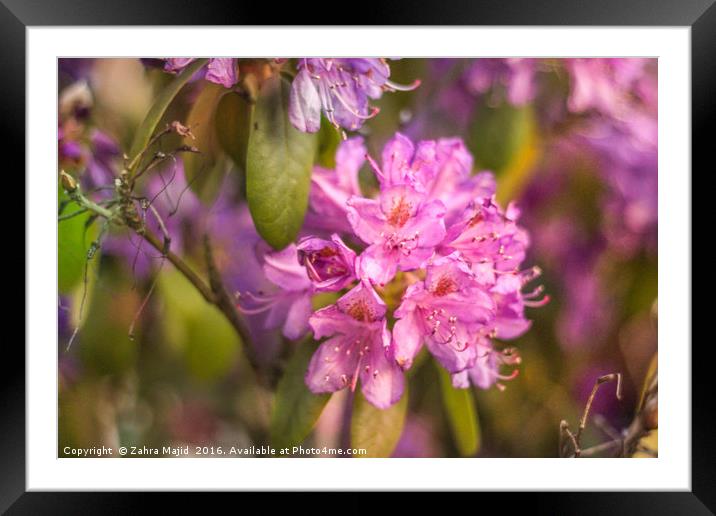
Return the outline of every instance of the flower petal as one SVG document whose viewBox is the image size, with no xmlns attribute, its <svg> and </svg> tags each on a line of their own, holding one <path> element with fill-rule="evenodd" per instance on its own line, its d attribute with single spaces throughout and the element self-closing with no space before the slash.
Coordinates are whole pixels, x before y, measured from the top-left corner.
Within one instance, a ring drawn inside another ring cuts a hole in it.
<svg viewBox="0 0 716 516">
<path fill-rule="evenodd" d="M 293 340 L 300 339 L 308 330 L 308 321 L 312 312 L 311 296 L 308 293 L 297 298 L 291 305 L 288 311 L 283 329 L 283 333 L 286 338 Z"/>
<path fill-rule="evenodd" d="M 309 72 L 304 67 L 296 76 L 292 83 L 289 100 L 289 119 L 293 126 L 300 131 L 312 133 L 316 132 L 320 129 L 321 115 L 321 104 L 317 89 L 313 82 Z"/>
<path fill-rule="evenodd" d="M 347 210 L 348 220 L 357 236 L 367 243 L 372 244 L 380 239 L 385 225 L 385 218 L 381 211 L 379 203 L 375 200 L 367 199 L 362 197 L 352 196 L 347 200 Z"/>
<path fill-rule="evenodd" d="M 397 402 L 403 394 L 404 388 L 404 376 L 402 370 L 387 356 L 388 350 L 382 346 L 382 340 L 380 335 L 376 335 L 375 341 L 372 343 L 366 364 L 362 363 L 360 374 L 362 391 L 367 400 L 379 409 L 385 409 Z"/>
<path fill-rule="evenodd" d="M 340 335 L 325 341 L 314 354 L 310 362 L 305 378 L 305 382 L 311 392 L 316 393 L 334 392 L 340 390 L 350 384 L 352 375 L 354 374 L 359 356 L 358 353 L 352 352 L 353 340 L 349 337 Z"/>
<path fill-rule="evenodd" d="M 393 331 L 393 351 L 396 363 L 404 370 L 409 369 L 412 365 L 414 358 L 422 346 L 424 330 L 419 325 L 415 312 L 411 312 L 396 322 Z"/>
</svg>

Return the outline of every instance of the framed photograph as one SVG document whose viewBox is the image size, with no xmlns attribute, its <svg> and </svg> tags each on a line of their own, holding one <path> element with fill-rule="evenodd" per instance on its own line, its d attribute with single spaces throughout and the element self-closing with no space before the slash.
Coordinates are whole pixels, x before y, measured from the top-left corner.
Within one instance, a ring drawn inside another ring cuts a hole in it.
<svg viewBox="0 0 716 516">
<path fill-rule="evenodd" d="M 693 160 L 710 152 L 716 11 L 712 1 L 533 5 L 527 2 L 435 5 L 435 15 L 405 6 L 374 13 L 385 27 L 358 16 L 354 26 L 301 26 L 286 12 L 290 25 L 250 26 L 276 17 L 218 3 L 199 12 L 190 1 L 115 6 L 67 0 L 51 4 L 2 0 L 0 18 L 5 72 L 2 101 L 8 150 L 23 148 L 26 204 L 26 347 L 7 350 L 16 375 L 4 377 L 0 481 L 0 509 L 16 514 L 71 511 L 81 497 L 84 508 L 139 507 L 143 491 L 481 491 L 531 491 L 518 500 L 549 513 L 711 514 L 716 506 L 706 352 L 691 337 L 691 188 Z"/>
</svg>

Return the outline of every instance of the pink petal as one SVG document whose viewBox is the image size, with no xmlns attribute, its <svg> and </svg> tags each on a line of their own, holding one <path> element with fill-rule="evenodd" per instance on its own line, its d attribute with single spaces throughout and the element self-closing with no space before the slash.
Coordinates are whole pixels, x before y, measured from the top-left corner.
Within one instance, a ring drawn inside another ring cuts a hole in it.
<svg viewBox="0 0 716 516">
<path fill-rule="evenodd" d="M 393 329 L 393 350 L 396 362 L 401 368 L 405 370 L 409 369 L 412 365 L 414 358 L 422 347 L 423 339 L 423 330 L 417 320 L 415 312 L 412 312 L 397 321 Z"/>
<path fill-rule="evenodd" d="M 403 373 L 392 360 L 386 356 L 386 349 L 382 346 L 380 337 L 376 335 L 376 340 L 373 344 L 367 358 L 367 364 L 362 362 L 360 374 L 362 391 L 367 400 L 379 409 L 385 409 L 397 402 L 403 394 L 404 388 L 404 378 Z"/>
<path fill-rule="evenodd" d="M 308 330 L 308 321 L 312 311 L 311 296 L 307 294 L 301 296 L 292 303 L 288 311 L 283 329 L 284 336 L 292 340 L 300 339 Z"/>
<path fill-rule="evenodd" d="M 318 349 L 311 359 L 305 378 L 306 385 L 314 393 L 334 392 L 340 390 L 350 384 L 352 376 L 355 372 L 359 354 L 352 351 L 353 339 L 342 335 L 326 340 Z"/>
<path fill-rule="evenodd" d="M 381 186 L 388 187 L 403 184 L 415 150 L 413 144 L 410 139 L 400 133 L 398 133 L 385 145 L 382 155 L 382 172 L 384 177 L 381 180 Z"/>
<path fill-rule="evenodd" d="M 347 200 L 347 210 L 348 220 L 357 236 L 367 243 L 371 244 L 381 239 L 381 235 L 385 225 L 385 219 L 380 209 L 380 206 L 377 201 L 361 197 L 353 196 Z"/>
<path fill-rule="evenodd" d="M 358 272 L 361 277 L 369 280 L 375 284 L 382 286 L 388 283 L 395 275 L 397 271 L 399 252 L 388 250 L 381 244 L 373 244 L 366 249 L 357 259 L 357 266 Z"/>
</svg>

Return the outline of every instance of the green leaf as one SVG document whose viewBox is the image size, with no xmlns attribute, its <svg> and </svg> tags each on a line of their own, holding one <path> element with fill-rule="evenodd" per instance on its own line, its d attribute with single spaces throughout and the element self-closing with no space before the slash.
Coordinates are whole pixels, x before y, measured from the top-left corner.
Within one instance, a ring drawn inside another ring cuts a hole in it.
<svg viewBox="0 0 716 516">
<path fill-rule="evenodd" d="M 276 75 L 263 83 L 254 109 L 247 153 L 247 180 L 246 185 L 248 205 L 258 233 L 275 249 L 282 249 L 295 239 L 302 225 L 308 203 L 310 180 L 316 145 L 316 135 L 300 132 L 291 125 L 288 119 L 289 84 Z"/>
<path fill-rule="evenodd" d="M 340 133 L 331 123 L 324 119 L 321 124 L 318 134 L 318 139 L 317 160 L 320 165 L 326 168 L 332 169 L 336 167 L 335 156 L 337 149 L 341 142 Z"/>
<path fill-rule="evenodd" d="M 278 385 L 274 403 L 270 432 L 272 445 L 277 448 L 291 447 L 300 443 L 306 438 L 330 398 L 330 394 L 323 394 L 317 395 L 310 392 L 305 384 L 304 378 L 311 358 L 316 348 L 315 343 L 309 340 L 298 343 L 295 351 L 288 364 L 285 372 Z"/>
<path fill-rule="evenodd" d="M 356 455 L 356 457 L 389 457 L 395 448 L 401 436 L 406 416 L 408 404 L 408 395 L 407 388 L 402 397 L 395 405 L 383 410 L 377 408 L 370 404 L 360 392 L 356 392 L 351 424 L 351 445 L 355 448 L 362 448 L 366 450 L 366 455 Z"/>
<path fill-rule="evenodd" d="M 512 106 L 504 102 L 498 107 L 491 107 L 484 103 L 477 108 L 473 124 L 470 130 L 470 148 L 474 152 L 476 162 L 481 168 L 491 170 L 499 174 L 505 170 L 517 156 L 528 141 L 533 122 L 532 110 L 529 106 L 520 107 Z"/>
<path fill-rule="evenodd" d="M 461 456 L 466 457 L 474 456 L 480 448 L 480 432 L 472 389 L 455 389 L 452 385 L 450 375 L 436 363 L 439 376 L 443 403 L 454 440 Z"/>
<path fill-rule="evenodd" d="M 251 123 L 251 119 L 253 106 L 239 94 L 231 92 L 221 97 L 217 106 L 215 118 L 216 129 L 219 142 L 224 151 L 229 155 L 242 172 L 246 170 L 247 149 Z"/>
<path fill-rule="evenodd" d="M 61 294 L 69 294 L 75 286 L 82 281 L 89 248 L 97 233 L 97 222 L 86 228 L 85 226 L 91 214 L 89 212 L 58 222 L 58 287 Z M 73 202 L 69 202 L 64 210 L 63 214 L 67 215 L 81 208 Z M 69 201 L 67 194 L 59 187 L 58 196 L 59 203 Z M 97 253 L 92 260 L 97 262 L 99 258 Z"/>
<path fill-rule="evenodd" d="M 206 81 L 204 87 L 199 94 L 188 115 L 186 125 L 190 127 L 194 137 L 186 137 L 184 143 L 188 145 L 192 145 L 198 149 L 199 153 L 183 153 L 184 170 L 187 180 L 191 188 L 203 202 L 210 205 L 214 201 L 220 190 L 227 168 L 227 164 L 222 153 L 215 125 L 215 117 L 219 103 L 226 94 L 226 88 Z"/>
<path fill-rule="evenodd" d="M 192 62 L 170 83 L 162 90 L 155 100 L 141 124 L 137 130 L 131 147 L 129 155 L 132 161 L 147 146 L 156 128 L 170 104 L 182 88 L 200 68 L 208 62 L 208 59 L 202 58 Z"/>
<path fill-rule="evenodd" d="M 241 341 L 234 329 L 219 310 L 205 301 L 190 282 L 178 270 L 165 267 L 160 276 L 158 285 L 163 298 L 163 313 L 161 318 L 164 324 L 164 332 L 169 342 L 182 357 L 189 373 L 198 380 L 205 382 L 215 381 L 222 378 L 232 370 L 238 360 Z"/>
</svg>

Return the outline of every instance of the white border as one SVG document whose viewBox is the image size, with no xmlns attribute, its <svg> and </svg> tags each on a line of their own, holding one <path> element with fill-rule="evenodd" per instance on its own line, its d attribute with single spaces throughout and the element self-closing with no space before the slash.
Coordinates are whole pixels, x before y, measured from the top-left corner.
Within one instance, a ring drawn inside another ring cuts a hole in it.
<svg viewBox="0 0 716 516">
<path fill-rule="evenodd" d="M 27 486 L 28 490 L 175 489 L 229 490 L 236 489 L 426 489 L 617 490 L 690 489 L 690 354 L 690 208 L 690 29 L 686 27 L 658 28 L 301 28 L 69 28 L 30 27 L 27 32 L 27 228 Z M 322 459 L 190 459 L 78 460 L 57 458 L 56 353 L 56 271 L 51 259 L 56 255 L 56 124 L 56 57 L 61 56 L 247 56 L 324 55 L 328 49 L 333 55 L 448 56 L 659 56 L 659 269 L 660 436 L 659 459 L 613 459 L 567 460 L 553 459 L 382 459 L 348 460 Z"/>
</svg>

